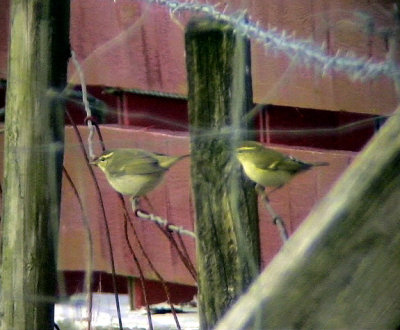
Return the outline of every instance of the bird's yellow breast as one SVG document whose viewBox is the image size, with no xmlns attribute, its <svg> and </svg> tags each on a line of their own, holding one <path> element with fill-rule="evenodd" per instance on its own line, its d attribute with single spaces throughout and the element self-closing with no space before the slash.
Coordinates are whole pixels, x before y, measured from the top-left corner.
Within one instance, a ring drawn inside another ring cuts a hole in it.
<svg viewBox="0 0 400 330">
<path fill-rule="evenodd" d="M 254 163 L 245 159 L 241 159 L 240 161 L 242 165 L 244 171 L 247 176 L 253 181 L 265 187 L 278 187 L 283 185 L 287 183 L 292 177 L 291 173 L 287 171 L 265 169 L 261 169 L 255 166 Z"/>
<path fill-rule="evenodd" d="M 163 173 L 155 173 L 157 174 L 139 175 L 126 175 L 110 177 L 107 173 L 106 176 L 110 184 L 114 189 L 122 194 L 126 195 L 130 195 L 135 197 L 142 196 L 146 194 L 153 189 L 160 183 L 163 178 Z"/>
</svg>

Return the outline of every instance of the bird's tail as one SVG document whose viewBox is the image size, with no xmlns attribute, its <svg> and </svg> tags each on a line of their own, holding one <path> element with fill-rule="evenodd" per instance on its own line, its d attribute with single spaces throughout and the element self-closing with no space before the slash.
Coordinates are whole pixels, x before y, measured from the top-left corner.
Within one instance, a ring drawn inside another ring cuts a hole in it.
<svg viewBox="0 0 400 330">
<path fill-rule="evenodd" d="M 188 157 L 191 155 L 189 154 L 185 154 L 187 155 L 176 156 L 158 155 L 159 161 L 160 166 L 166 169 L 170 168 L 172 166 L 176 163 L 184 158 Z"/>
</svg>

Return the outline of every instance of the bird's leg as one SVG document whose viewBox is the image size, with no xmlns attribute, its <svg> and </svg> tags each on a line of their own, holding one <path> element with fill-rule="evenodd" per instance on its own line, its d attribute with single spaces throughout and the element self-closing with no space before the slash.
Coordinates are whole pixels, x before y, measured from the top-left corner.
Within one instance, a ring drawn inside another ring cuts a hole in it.
<svg viewBox="0 0 400 330">
<path fill-rule="evenodd" d="M 265 191 L 265 187 L 261 185 L 257 184 L 256 183 L 255 189 L 257 193 L 258 194 L 264 198 L 268 199 L 267 195 Z"/>
<path fill-rule="evenodd" d="M 136 213 L 137 208 L 138 209 L 140 201 L 140 198 L 139 197 L 131 196 L 130 198 L 131 202 L 131 206 L 132 206 L 133 213 Z"/>
<path fill-rule="evenodd" d="M 140 202 L 140 197 L 137 197 L 131 196 L 130 199 L 132 207 L 133 212 L 135 213 L 136 210 L 138 210 Z M 151 203 L 149 198 L 145 195 L 146 196 L 142 196 L 145 200 L 149 206 L 152 211 L 154 211 L 154 209 Z"/>
<path fill-rule="evenodd" d="M 257 184 L 255 188 L 257 192 L 262 198 L 266 207 L 266 208 L 273 220 L 273 223 L 278 227 L 280 234 L 283 243 L 288 240 L 288 232 L 287 232 L 285 224 L 283 220 L 274 210 L 271 205 L 267 194 L 265 191 L 265 187 L 261 186 L 262 185 Z M 279 188 L 279 187 L 272 190 L 274 191 Z"/>
<path fill-rule="evenodd" d="M 279 186 L 275 187 L 267 193 L 266 190 L 267 189 L 263 186 L 258 184 L 257 183 L 255 188 L 257 193 L 264 197 L 265 198 L 269 200 L 269 199 L 268 195 L 272 194 L 274 192 L 282 187 L 283 186 Z"/>
</svg>

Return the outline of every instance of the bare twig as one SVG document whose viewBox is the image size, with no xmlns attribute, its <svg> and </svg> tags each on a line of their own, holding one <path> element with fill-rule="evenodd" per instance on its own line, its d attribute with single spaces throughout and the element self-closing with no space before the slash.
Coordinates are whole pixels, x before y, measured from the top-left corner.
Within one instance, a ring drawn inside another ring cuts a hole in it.
<svg viewBox="0 0 400 330">
<path fill-rule="evenodd" d="M 82 93 L 82 99 L 86 113 L 86 116 L 87 120 L 86 120 L 89 131 L 88 140 L 88 151 L 90 160 L 94 160 L 95 156 L 93 149 L 93 145 L 94 127 L 92 121 L 92 115 L 87 96 L 87 90 L 83 72 L 78 60 L 77 60 L 75 52 L 72 49 L 71 54 L 71 58 L 75 66 L 80 78 Z"/>
<path fill-rule="evenodd" d="M 196 238 L 196 236 L 194 232 L 185 229 L 181 226 L 177 226 L 169 223 L 167 220 L 153 214 L 144 211 L 136 208 L 135 215 L 141 219 L 148 220 L 155 222 L 161 226 L 165 227 L 167 230 L 179 233 L 180 234 L 191 236 L 191 237 Z"/>
<path fill-rule="evenodd" d="M 85 274 L 85 286 L 88 297 L 88 303 L 87 301 L 88 311 L 88 330 L 91 330 L 92 312 L 93 300 L 92 283 L 93 261 L 93 241 L 92 237 L 89 223 L 87 215 L 83 206 L 83 203 L 78 191 L 71 177 L 65 167 L 63 167 L 63 171 L 65 176 L 67 180 L 70 184 L 77 199 L 80 209 L 81 209 L 82 219 L 87 237 L 88 245 L 88 250 L 89 260 Z"/>
<path fill-rule="evenodd" d="M 133 198 L 131 199 L 132 205 L 132 209 L 135 215 L 139 218 L 145 220 L 149 220 L 155 222 L 161 226 L 165 227 L 167 230 L 190 236 L 194 238 L 196 238 L 196 237 L 195 233 L 186 229 L 185 229 L 181 226 L 177 226 L 169 223 L 167 220 L 153 214 L 147 212 L 138 208 L 137 209 L 138 202 L 137 198 Z"/>
<path fill-rule="evenodd" d="M 115 263 L 112 245 L 111 240 L 111 236 L 107 220 L 104 204 L 100 188 L 95 175 L 93 169 L 89 164 L 89 159 L 86 151 L 84 145 L 82 137 L 73 119 L 68 110 L 66 112 L 67 116 L 71 123 L 74 130 L 79 141 L 80 146 L 85 159 L 85 162 L 88 168 L 90 174 L 94 181 L 95 185 L 96 191 L 98 195 L 102 213 L 104 224 L 106 231 L 106 238 L 110 256 L 111 269 L 113 289 L 114 293 L 118 319 L 119 325 L 120 330 L 123 330 L 118 291 L 117 289 L 116 274 Z"/>
<path fill-rule="evenodd" d="M 197 273 L 196 269 L 191 260 L 187 249 L 182 238 L 182 235 L 178 234 L 178 240 L 180 245 L 182 249 L 183 255 L 188 264 L 186 267 L 188 268 L 192 275 L 195 281 L 197 281 Z"/>
<path fill-rule="evenodd" d="M 150 267 L 161 283 L 165 292 L 167 299 L 168 302 L 171 308 L 171 311 L 173 315 L 178 330 L 182 329 L 181 328 L 180 325 L 174 306 L 173 306 L 169 290 L 164 280 L 151 261 L 144 248 L 134 225 L 130 217 L 124 200 L 121 194 L 118 194 L 123 208 L 124 212 L 125 221 L 127 221 L 132 229 L 137 242 L 138 242 L 140 248 L 143 255 L 147 261 Z M 144 286 L 142 290 L 145 290 Z M 149 313 L 149 308 L 148 311 Z"/>
<path fill-rule="evenodd" d="M 195 282 L 197 282 L 197 272 L 190 259 L 186 257 L 185 253 L 180 249 L 172 234 L 173 232 L 167 229 L 163 226 L 157 223 L 156 223 L 161 232 L 165 235 L 177 252 L 181 260 L 191 275 Z"/>
<path fill-rule="evenodd" d="M 268 197 L 265 191 L 265 188 L 259 185 L 256 185 L 256 190 L 257 192 L 261 197 L 264 203 L 266 208 L 270 215 L 272 219 L 274 224 L 276 225 L 278 229 L 283 243 L 285 243 L 288 239 L 288 233 L 285 224 L 283 220 L 274 210 L 271 205 Z"/>
<path fill-rule="evenodd" d="M 147 298 L 147 291 L 145 285 L 145 280 L 143 272 L 141 266 L 132 246 L 129 239 L 127 227 L 128 223 L 128 219 L 125 215 L 124 220 L 124 229 L 125 239 L 127 243 L 130 252 L 138 269 L 139 273 L 139 276 L 142 288 L 144 300 L 145 302 L 148 320 L 149 328 L 151 330 L 153 330 L 153 327 L 151 313 L 149 305 Z"/>
</svg>

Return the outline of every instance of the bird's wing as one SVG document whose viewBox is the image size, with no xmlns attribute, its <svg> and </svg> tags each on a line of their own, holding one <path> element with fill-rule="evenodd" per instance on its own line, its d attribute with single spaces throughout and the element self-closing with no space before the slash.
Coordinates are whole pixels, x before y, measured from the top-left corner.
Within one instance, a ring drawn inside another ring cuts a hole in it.
<svg viewBox="0 0 400 330">
<path fill-rule="evenodd" d="M 271 167 L 276 169 L 278 170 L 282 170 L 294 173 L 306 170 L 313 166 L 312 165 L 312 164 L 307 163 L 294 158 L 290 156 L 287 156 L 281 161 L 277 163 L 272 165 Z"/>
<path fill-rule="evenodd" d="M 110 174 L 121 175 L 127 175 L 131 174 L 140 175 L 144 175 L 157 173 L 165 171 L 165 168 L 160 167 L 159 162 L 157 159 L 146 153 L 142 153 L 133 155 L 128 154 L 122 156 L 123 159 L 119 158 L 118 164 L 112 163 L 108 167 Z"/>
<path fill-rule="evenodd" d="M 274 171 L 283 170 L 281 171 L 295 172 L 293 173 L 300 171 L 305 170 L 311 167 L 311 164 L 306 163 L 289 156 L 284 155 L 274 150 L 270 149 L 266 152 L 261 153 L 254 155 L 252 155 L 255 166 L 261 169 Z"/>
<path fill-rule="evenodd" d="M 259 150 L 255 153 L 251 153 L 251 162 L 258 168 L 266 170 L 277 170 L 281 163 L 285 158 L 285 156 L 278 152 L 272 149 L 267 149 L 269 150 Z"/>
</svg>

